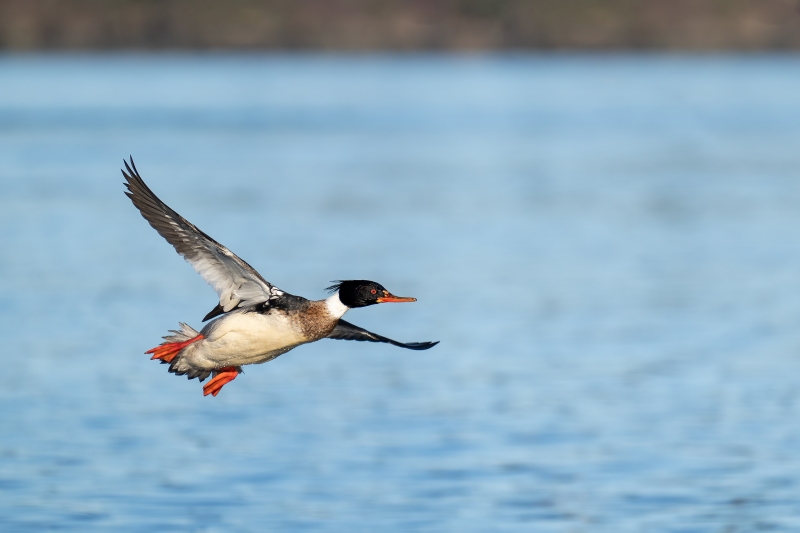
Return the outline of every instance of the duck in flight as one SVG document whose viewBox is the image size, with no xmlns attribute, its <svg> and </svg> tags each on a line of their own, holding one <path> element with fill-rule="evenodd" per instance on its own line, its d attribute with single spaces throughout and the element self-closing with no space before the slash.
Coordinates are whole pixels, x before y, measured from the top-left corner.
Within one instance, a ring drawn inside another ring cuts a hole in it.
<svg viewBox="0 0 800 533">
<path fill-rule="evenodd" d="M 366 280 L 341 280 L 327 289 L 332 294 L 326 299 L 314 301 L 282 291 L 267 281 L 247 263 L 185 219 L 159 199 L 142 180 L 131 158 L 122 171 L 127 189 L 126 194 L 150 225 L 173 246 L 206 282 L 212 286 L 219 296 L 219 303 L 202 320 L 210 321 L 199 331 L 184 323 L 164 337 L 165 342 L 147 352 L 154 359 L 169 365 L 169 372 L 202 380 L 213 377 L 203 388 L 204 395 L 216 396 L 224 385 L 236 378 L 244 365 L 265 363 L 301 345 L 325 338 L 387 343 L 412 350 L 427 350 L 439 342 L 402 343 L 376 334 L 340 319 L 350 309 L 391 302 L 415 302 L 415 298 L 394 296 L 379 283 Z"/>
</svg>

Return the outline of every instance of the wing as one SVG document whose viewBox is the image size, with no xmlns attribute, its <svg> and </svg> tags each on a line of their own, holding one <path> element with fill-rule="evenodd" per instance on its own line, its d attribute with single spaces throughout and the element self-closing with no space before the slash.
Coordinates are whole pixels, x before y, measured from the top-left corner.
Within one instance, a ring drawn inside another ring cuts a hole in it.
<svg viewBox="0 0 800 533">
<path fill-rule="evenodd" d="M 204 320 L 237 308 L 265 302 L 280 296 L 283 292 L 262 278 L 260 274 L 247 263 L 182 217 L 159 199 L 142 180 L 131 157 L 130 165 L 125 161 L 126 172 L 122 171 L 128 190 L 126 194 L 153 228 L 168 241 L 217 293 L 219 297 L 219 304 Z"/>
<path fill-rule="evenodd" d="M 328 338 L 337 339 L 362 341 L 379 342 L 388 343 L 396 346 L 414 350 L 427 350 L 440 342 L 424 342 L 402 343 L 376 334 L 340 319 L 336 327 L 328 336 Z"/>
</svg>

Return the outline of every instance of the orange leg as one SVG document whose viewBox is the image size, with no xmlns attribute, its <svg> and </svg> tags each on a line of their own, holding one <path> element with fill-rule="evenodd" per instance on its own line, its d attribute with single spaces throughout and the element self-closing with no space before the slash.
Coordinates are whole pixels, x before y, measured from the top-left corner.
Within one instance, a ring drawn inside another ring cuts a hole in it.
<svg viewBox="0 0 800 533">
<path fill-rule="evenodd" d="M 210 394 L 215 397 L 220 391 L 224 385 L 235 379 L 238 375 L 239 369 L 235 367 L 224 367 L 226 368 L 219 369 L 217 375 L 206 384 L 204 385 L 203 390 L 204 397 Z"/>
<path fill-rule="evenodd" d="M 151 360 L 159 359 L 164 361 L 170 363 L 181 350 L 187 346 L 204 338 L 203 334 L 183 342 L 162 343 L 162 344 L 145 352 L 147 354 L 153 354 Z"/>
</svg>

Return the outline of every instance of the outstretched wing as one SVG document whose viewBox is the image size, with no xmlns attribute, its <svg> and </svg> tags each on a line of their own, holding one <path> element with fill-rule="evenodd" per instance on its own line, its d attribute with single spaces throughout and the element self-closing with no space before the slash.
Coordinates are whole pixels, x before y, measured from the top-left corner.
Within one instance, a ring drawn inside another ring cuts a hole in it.
<svg viewBox="0 0 800 533">
<path fill-rule="evenodd" d="M 336 327 L 328 336 L 328 338 L 337 339 L 362 341 L 379 342 L 388 343 L 396 346 L 414 350 L 427 350 L 440 342 L 423 342 L 403 343 L 378 335 L 367 330 L 340 319 Z"/>
<path fill-rule="evenodd" d="M 126 171 L 122 171 L 128 190 L 126 194 L 153 228 L 168 241 L 217 293 L 219 297 L 219 304 L 204 320 L 236 308 L 265 302 L 282 295 L 282 291 L 262 278 L 260 274 L 247 263 L 185 219 L 160 200 L 142 180 L 131 157 L 130 164 L 125 162 Z"/>
</svg>

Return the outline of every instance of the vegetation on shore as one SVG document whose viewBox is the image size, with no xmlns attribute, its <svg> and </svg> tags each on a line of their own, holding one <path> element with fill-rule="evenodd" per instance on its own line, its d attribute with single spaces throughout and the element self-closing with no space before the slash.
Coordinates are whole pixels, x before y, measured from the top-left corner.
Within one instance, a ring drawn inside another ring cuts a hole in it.
<svg viewBox="0 0 800 533">
<path fill-rule="evenodd" d="M 796 0 L 602 0 L 225 0 L 0 0 L 0 48 L 8 50 L 43 49 L 301 49 L 334 50 L 631 49 L 702 50 L 784 50 L 800 48 L 800 2 Z"/>
</svg>

